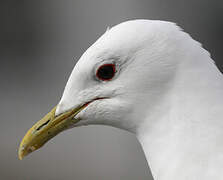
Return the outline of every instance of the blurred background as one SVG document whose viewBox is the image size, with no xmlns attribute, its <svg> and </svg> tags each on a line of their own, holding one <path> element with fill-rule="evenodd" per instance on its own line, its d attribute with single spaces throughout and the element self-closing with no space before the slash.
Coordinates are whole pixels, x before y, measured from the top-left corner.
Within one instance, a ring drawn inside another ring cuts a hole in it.
<svg viewBox="0 0 223 180">
<path fill-rule="evenodd" d="M 101 126 L 92 126 L 73 129 L 63 132 L 46 144 L 43 148 L 29 156 L 22 161 L 18 161 L 17 152 L 20 141 L 28 129 L 54 106 L 59 100 L 68 77 L 75 64 L 84 51 L 101 35 L 105 32 L 106 28 L 127 20 L 141 18 L 166 20 L 175 22 L 179 25 L 195 39 L 201 42 L 210 53 L 221 71 L 223 70 L 222 51 L 223 13 L 223 1 L 218 0 L 102 0 L 29 0 L 0 0 L 0 114 L 0 180 L 25 180 L 29 179 L 34 180 L 42 179 L 47 180 L 64 179 L 69 180 L 73 179 L 82 180 L 152 180 L 146 160 L 139 144 L 132 134 L 113 128 Z"/>
</svg>

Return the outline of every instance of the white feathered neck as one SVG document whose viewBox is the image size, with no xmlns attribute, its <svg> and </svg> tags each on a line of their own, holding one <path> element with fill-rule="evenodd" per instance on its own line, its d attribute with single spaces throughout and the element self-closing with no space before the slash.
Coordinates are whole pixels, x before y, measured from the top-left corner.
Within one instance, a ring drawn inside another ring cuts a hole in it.
<svg viewBox="0 0 223 180">
<path fill-rule="evenodd" d="M 155 180 L 221 180 L 223 177 L 223 105 L 222 97 L 223 89 L 223 77 L 211 59 L 208 52 L 201 47 L 199 43 L 189 38 L 191 40 L 185 41 L 185 45 L 187 52 L 182 52 L 182 57 L 180 53 L 176 56 L 180 62 L 176 70 L 175 79 L 171 82 L 170 87 L 168 92 L 146 118 L 143 124 L 141 124 L 136 133 L 138 138 L 142 145 L 153 175 Z"/>
</svg>

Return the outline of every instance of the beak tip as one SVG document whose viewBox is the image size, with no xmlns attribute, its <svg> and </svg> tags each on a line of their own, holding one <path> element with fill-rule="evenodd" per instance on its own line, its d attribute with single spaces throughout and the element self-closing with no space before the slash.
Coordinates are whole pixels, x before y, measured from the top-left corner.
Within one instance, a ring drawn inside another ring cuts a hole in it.
<svg viewBox="0 0 223 180">
<path fill-rule="evenodd" d="M 23 156 L 21 155 L 19 155 L 19 160 L 22 160 L 23 158 Z"/>
<path fill-rule="evenodd" d="M 18 156 L 19 160 L 21 160 L 26 156 L 30 153 L 26 150 L 28 149 L 23 146 L 25 145 L 20 145 L 18 152 Z"/>
<path fill-rule="evenodd" d="M 21 160 L 25 157 L 23 156 L 26 156 L 26 154 L 24 150 L 25 150 L 23 146 L 20 146 L 18 152 L 18 156 L 19 160 Z"/>
<path fill-rule="evenodd" d="M 18 151 L 18 156 L 19 160 L 21 160 L 26 156 L 36 150 L 42 146 L 37 147 L 33 145 L 32 146 L 28 145 L 25 143 L 21 143 L 21 144 Z"/>
<path fill-rule="evenodd" d="M 24 153 L 23 152 L 19 150 L 18 156 L 19 160 L 22 160 L 24 157 Z"/>
</svg>

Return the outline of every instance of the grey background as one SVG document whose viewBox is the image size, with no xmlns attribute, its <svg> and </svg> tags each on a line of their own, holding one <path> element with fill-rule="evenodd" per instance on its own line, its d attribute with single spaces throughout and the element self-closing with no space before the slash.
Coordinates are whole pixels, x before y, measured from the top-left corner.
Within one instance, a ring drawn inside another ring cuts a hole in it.
<svg viewBox="0 0 223 180">
<path fill-rule="evenodd" d="M 222 52 L 222 43 L 223 21 L 222 16 L 223 4 L 221 0 L 122 0 L 82 0 L 77 1 L 73 0 L 1 0 L 0 5 L 0 110 L 0 179 L 7 180 L 15 179 L 20 180 L 54 179 L 103 180 L 145 180 L 152 179 L 140 145 L 132 134 L 113 128 L 101 126 L 95 126 L 71 129 L 57 136 L 41 149 L 19 162 L 17 152 L 20 141 L 27 130 L 59 101 L 68 77 L 76 62 L 84 51 L 105 31 L 107 26 L 112 26 L 126 20 L 140 18 L 168 20 L 176 22 L 196 39 L 203 43 L 204 47 L 210 51 L 219 68 L 223 71 Z"/>
</svg>

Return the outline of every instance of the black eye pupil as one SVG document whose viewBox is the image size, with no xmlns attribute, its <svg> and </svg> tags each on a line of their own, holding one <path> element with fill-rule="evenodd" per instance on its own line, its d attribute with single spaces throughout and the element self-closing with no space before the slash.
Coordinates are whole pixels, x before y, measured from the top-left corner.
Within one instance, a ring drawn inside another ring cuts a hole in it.
<svg viewBox="0 0 223 180">
<path fill-rule="evenodd" d="M 111 64 L 104 64 L 106 65 L 102 65 L 97 71 L 97 74 L 96 74 L 99 79 L 104 80 L 111 80 L 113 77 L 115 73 L 115 65 Z"/>
</svg>

